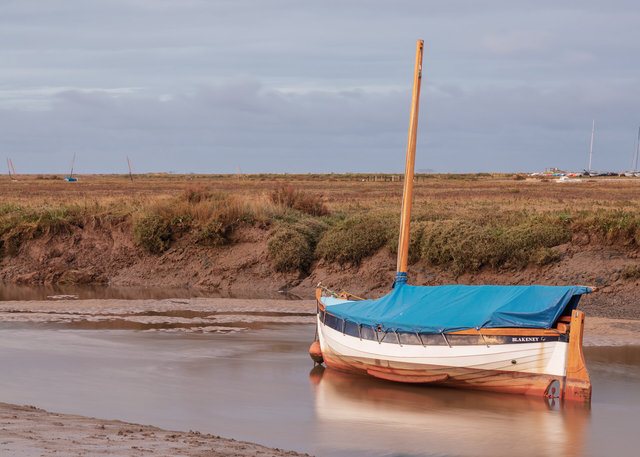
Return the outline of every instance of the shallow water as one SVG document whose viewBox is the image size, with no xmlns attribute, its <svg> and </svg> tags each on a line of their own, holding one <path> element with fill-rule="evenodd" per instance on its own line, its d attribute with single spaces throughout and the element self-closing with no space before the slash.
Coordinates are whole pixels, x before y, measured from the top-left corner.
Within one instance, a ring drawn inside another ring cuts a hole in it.
<svg viewBox="0 0 640 457">
<path fill-rule="evenodd" d="M 202 334 L 108 330 L 98 325 L 89 331 L 61 323 L 47 329 L 40 324 L 0 322 L 0 402 L 32 405 L 52 411 L 151 424 L 170 429 L 193 430 L 324 456 L 524 456 L 554 455 L 571 456 L 636 455 L 640 444 L 640 347 L 586 347 L 586 356 L 594 388 L 592 408 L 550 405 L 542 399 L 397 384 L 313 368 L 306 352 L 315 330 L 312 324 L 268 324 L 240 331 Z"/>
</svg>

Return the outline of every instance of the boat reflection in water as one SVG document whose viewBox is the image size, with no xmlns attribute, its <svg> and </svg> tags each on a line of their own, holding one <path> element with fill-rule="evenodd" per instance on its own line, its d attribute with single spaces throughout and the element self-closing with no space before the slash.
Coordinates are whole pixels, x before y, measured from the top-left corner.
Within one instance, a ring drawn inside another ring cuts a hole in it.
<svg viewBox="0 0 640 457">
<path fill-rule="evenodd" d="M 556 455 L 577 456 L 583 455 L 583 444 L 591 410 L 586 404 L 533 397 L 401 384 L 359 375 L 349 374 L 317 366 L 310 372 L 310 380 L 314 386 L 315 412 L 319 424 L 317 441 L 326 455 L 339 455 L 348 453 L 356 455 L 422 455 L 525 456 Z"/>
</svg>

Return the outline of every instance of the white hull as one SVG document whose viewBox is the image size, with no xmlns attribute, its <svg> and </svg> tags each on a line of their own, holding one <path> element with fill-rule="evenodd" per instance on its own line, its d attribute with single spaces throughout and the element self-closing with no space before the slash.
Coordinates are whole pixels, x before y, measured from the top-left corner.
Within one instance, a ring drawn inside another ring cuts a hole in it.
<svg viewBox="0 0 640 457">
<path fill-rule="evenodd" d="M 375 361 L 375 366 L 385 366 L 391 368 L 405 368 L 412 365 L 418 367 L 428 366 L 441 367 L 468 368 L 478 370 L 495 370 L 565 377 L 568 343 L 558 341 L 515 344 L 450 346 L 446 344 L 438 346 L 406 345 L 359 339 L 339 332 L 322 324 L 318 318 L 320 344 L 323 354 L 332 354 L 342 359 L 356 361 Z"/>
</svg>

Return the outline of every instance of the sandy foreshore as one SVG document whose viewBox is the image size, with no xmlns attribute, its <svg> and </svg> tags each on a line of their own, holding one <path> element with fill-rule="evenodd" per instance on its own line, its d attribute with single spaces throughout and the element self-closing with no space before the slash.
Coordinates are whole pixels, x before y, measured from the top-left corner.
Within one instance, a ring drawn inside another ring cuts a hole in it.
<svg viewBox="0 0 640 457">
<path fill-rule="evenodd" d="M 54 456 L 58 457 L 97 456 L 131 457 L 137 456 L 171 457 L 178 456 L 201 457 L 230 456 L 261 456 L 265 457 L 304 456 L 308 455 L 215 436 L 192 431 L 186 432 L 170 431 L 147 425 L 142 425 L 110 420 L 105 420 L 73 415 L 52 413 L 30 406 L 19 406 L 0 403 L 0 454 L 4 457 L 17 457 Z"/>
</svg>

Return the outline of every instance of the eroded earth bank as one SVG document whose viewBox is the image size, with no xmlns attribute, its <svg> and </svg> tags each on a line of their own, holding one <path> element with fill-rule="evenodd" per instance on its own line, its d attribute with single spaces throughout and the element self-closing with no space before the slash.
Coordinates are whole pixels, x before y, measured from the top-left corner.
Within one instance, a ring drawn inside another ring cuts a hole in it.
<svg viewBox="0 0 640 457">
<path fill-rule="evenodd" d="M 168 249 L 159 254 L 147 253 L 136 244 L 127 223 L 113 226 L 73 228 L 68 233 L 52 234 L 24 242 L 16 254 L 4 256 L 0 262 L 0 281 L 17 284 L 78 284 L 99 283 L 114 286 L 133 286 L 179 288 L 199 288 L 230 296 L 270 296 L 278 292 L 286 292 L 301 298 L 312 298 L 315 287 L 319 282 L 333 290 L 345 290 L 356 295 L 373 298 L 388 293 L 394 276 L 395 255 L 385 246 L 358 262 L 332 262 L 322 259 L 313 261 L 305 272 L 285 273 L 275 266 L 268 244 L 271 231 L 267 228 L 249 227 L 234 231 L 230 244 L 220 246 L 202 246 L 186 235 L 174 241 Z M 574 236 L 572 240 L 553 249 L 561 255 L 559 259 L 545 266 L 507 267 L 494 268 L 487 266 L 475 271 L 456 274 L 449 268 L 425 264 L 422 260 L 410 266 L 409 275 L 411 283 L 418 285 L 462 284 L 512 284 L 581 285 L 596 286 L 598 291 L 583 298 L 580 306 L 588 315 L 615 318 L 640 318 L 640 275 L 632 268 L 638 261 L 637 250 L 588 238 L 578 239 Z"/>
</svg>

